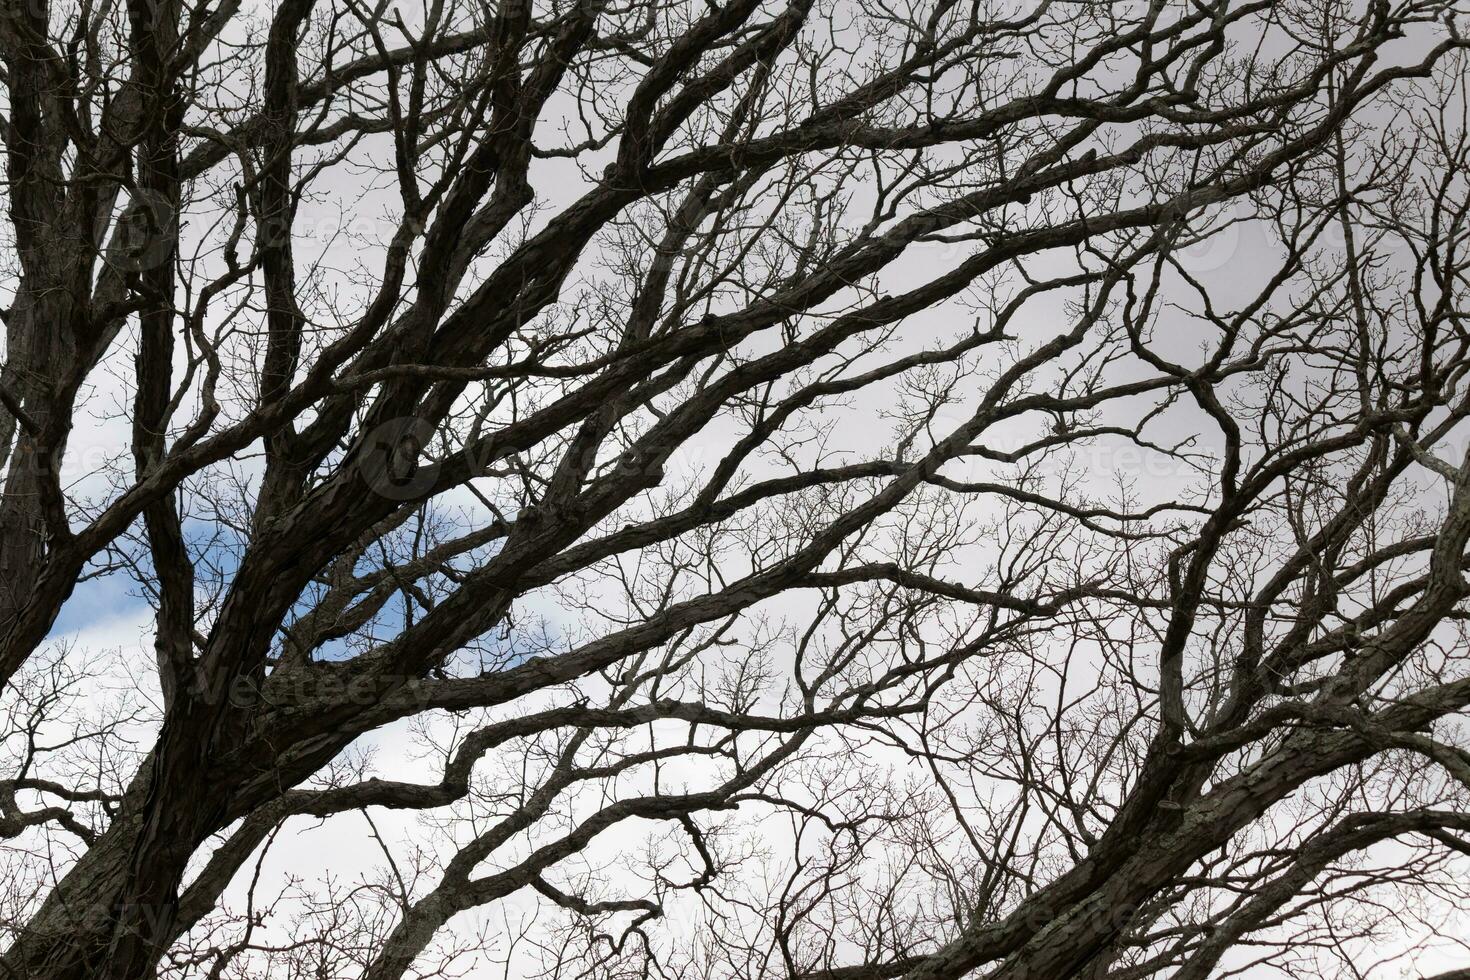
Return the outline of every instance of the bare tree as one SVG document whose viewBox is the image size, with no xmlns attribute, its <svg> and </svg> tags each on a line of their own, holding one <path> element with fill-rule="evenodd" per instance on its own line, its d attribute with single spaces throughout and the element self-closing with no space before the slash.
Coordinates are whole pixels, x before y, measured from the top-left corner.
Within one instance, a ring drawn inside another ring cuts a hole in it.
<svg viewBox="0 0 1470 980">
<path fill-rule="evenodd" d="M 3 0 L 8 305 L 0 419 L 0 699 L 3 974 L 6 978 L 535 976 L 739 976 L 832 980 L 1386 974 L 1402 966 L 1466 976 L 1453 918 L 1469 910 L 1470 655 L 1467 651 L 1470 167 L 1463 5 L 1424 0 L 1104 3 L 578 0 L 376 3 Z M 357 844 L 360 866 L 321 876 L 271 863 L 284 838 L 322 822 Z M 106 624 L 146 607 L 148 658 Z"/>
</svg>

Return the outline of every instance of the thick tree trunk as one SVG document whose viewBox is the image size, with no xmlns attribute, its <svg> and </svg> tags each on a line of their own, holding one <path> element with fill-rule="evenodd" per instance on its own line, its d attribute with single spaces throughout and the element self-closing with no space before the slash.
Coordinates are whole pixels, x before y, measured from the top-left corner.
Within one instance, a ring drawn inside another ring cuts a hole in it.
<svg viewBox="0 0 1470 980">
<path fill-rule="evenodd" d="M 18 939 L 0 961 L 0 973 L 15 980 L 89 980 L 98 976 L 106 957 L 139 835 L 140 821 L 120 817 L 58 882 Z"/>
<path fill-rule="evenodd" d="M 64 430 L 50 446 L 41 446 L 28 425 L 45 432 L 55 423 L 53 399 L 66 371 L 75 363 L 75 351 L 65 326 L 73 317 L 73 305 L 61 282 L 50 281 L 38 283 L 29 276 L 21 284 L 7 322 L 6 387 L 25 412 L 26 424 L 19 424 L 13 414 L 6 411 L 7 427 L 14 437 L 6 442 L 9 464 L 0 501 L 0 629 L 8 628 L 31 596 L 46 550 L 46 536 L 41 483 L 58 463 L 67 443 Z"/>
<path fill-rule="evenodd" d="M 202 753 L 168 752 L 166 746 L 155 752 L 127 794 L 118 817 L 57 884 L 40 909 L 32 916 L 22 937 L 0 960 L 0 974 L 8 978 L 47 978 L 51 980 L 139 980 L 153 976 L 159 960 L 180 932 L 179 891 L 190 860 L 212 833 L 224 827 L 227 794 L 210 785 Z"/>
</svg>

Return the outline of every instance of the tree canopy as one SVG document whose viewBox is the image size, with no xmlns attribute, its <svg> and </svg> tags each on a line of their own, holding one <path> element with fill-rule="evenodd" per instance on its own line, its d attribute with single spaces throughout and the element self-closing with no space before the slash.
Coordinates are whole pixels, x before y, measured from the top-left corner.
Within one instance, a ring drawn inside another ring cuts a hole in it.
<svg viewBox="0 0 1470 980">
<path fill-rule="evenodd" d="M 1271 976 L 1467 975 L 1454 924 L 1470 907 L 1470 652 L 1467 648 L 1470 166 L 1464 5 L 1424 1 L 428 0 L 424 3 L 203 0 L 0 0 L 5 361 L 0 376 L 0 976 L 12 978 L 557 976 L 886 980 Z M 309 872 L 301 847 L 350 844 L 352 861 Z"/>
</svg>

